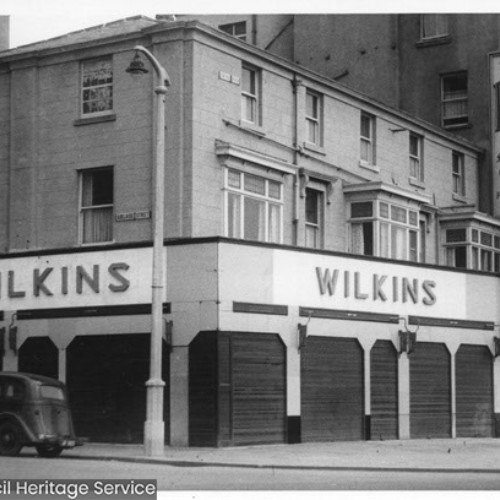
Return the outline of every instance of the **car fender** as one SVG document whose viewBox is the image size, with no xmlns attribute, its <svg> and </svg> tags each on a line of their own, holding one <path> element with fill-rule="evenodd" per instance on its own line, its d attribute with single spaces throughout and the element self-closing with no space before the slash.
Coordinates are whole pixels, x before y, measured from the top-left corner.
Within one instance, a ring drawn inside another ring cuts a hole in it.
<svg viewBox="0 0 500 500">
<path fill-rule="evenodd" d="M 15 414 L 8 412 L 2 412 L 0 415 L 0 424 L 6 422 L 10 422 L 18 426 L 21 430 L 23 434 L 22 439 L 24 443 L 29 443 L 37 441 L 37 438 L 22 419 L 21 419 Z"/>
</svg>

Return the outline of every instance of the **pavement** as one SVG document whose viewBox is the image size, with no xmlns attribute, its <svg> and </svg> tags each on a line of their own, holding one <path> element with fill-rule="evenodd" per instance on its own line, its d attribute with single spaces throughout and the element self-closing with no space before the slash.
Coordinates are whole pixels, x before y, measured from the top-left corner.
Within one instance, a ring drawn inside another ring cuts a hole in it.
<svg viewBox="0 0 500 500">
<path fill-rule="evenodd" d="M 200 466 L 330 470 L 376 470 L 466 472 L 488 472 L 500 474 L 500 439 L 486 438 L 460 438 L 453 439 L 335 442 L 243 446 L 219 448 L 165 447 L 164 454 L 159 457 L 145 456 L 143 445 L 87 443 L 80 447 L 64 451 L 62 457 L 66 458 L 108 460 L 142 463 L 150 463 L 189 467 Z"/>
</svg>

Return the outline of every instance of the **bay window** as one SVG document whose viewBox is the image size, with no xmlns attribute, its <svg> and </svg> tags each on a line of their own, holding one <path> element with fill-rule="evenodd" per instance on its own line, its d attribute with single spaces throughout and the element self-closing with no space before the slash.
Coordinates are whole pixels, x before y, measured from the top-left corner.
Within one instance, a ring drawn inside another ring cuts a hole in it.
<svg viewBox="0 0 500 500">
<path fill-rule="evenodd" d="M 478 228 L 466 227 L 446 229 L 444 245 L 445 249 L 446 265 L 453 267 L 491 272 L 500 272 L 500 236 Z"/>
<path fill-rule="evenodd" d="M 399 260 L 408 260 L 416 262 L 419 258 L 419 235 L 418 212 L 401 206 L 378 200 L 377 201 L 351 202 L 350 235 L 350 241 L 351 251 L 356 254 L 377 256 Z"/>
</svg>

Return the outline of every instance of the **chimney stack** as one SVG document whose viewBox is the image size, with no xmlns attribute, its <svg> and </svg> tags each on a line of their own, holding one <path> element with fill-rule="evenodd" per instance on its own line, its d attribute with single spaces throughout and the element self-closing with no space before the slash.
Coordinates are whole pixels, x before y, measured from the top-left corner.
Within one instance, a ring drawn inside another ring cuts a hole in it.
<svg viewBox="0 0 500 500">
<path fill-rule="evenodd" d="M 0 51 L 7 50 L 10 48 L 10 16 L 0 15 Z"/>
</svg>

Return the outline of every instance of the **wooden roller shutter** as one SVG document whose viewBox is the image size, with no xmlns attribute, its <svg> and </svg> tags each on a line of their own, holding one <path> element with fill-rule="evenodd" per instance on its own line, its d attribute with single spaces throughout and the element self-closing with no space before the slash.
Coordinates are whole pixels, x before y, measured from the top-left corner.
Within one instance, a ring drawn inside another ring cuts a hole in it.
<svg viewBox="0 0 500 500">
<path fill-rule="evenodd" d="M 384 439 L 398 439 L 398 361 L 396 349 L 391 341 L 383 341 L 380 340 L 375 343 L 370 353 L 371 375 L 371 440 Z"/>
<path fill-rule="evenodd" d="M 412 438 L 438 438 L 451 436 L 451 389 L 450 356 L 445 344 L 435 343 L 418 342 L 414 351 L 410 356 L 410 434 Z"/>
<path fill-rule="evenodd" d="M 231 337 L 232 369 L 232 413 L 233 441 L 234 445 L 265 443 L 280 443 L 285 442 L 286 434 L 286 378 L 285 347 L 278 335 L 247 333 L 233 333 Z"/>
<path fill-rule="evenodd" d="M 494 428 L 493 421 L 493 368 L 491 351 L 486 347 L 474 345 L 461 345 L 456 354 L 456 427 L 457 437 L 492 437 Z"/>
<path fill-rule="evenodd" d="M 310 336 L 307 340 L 302 352 L 301 365 L 301 424 L 303 441 L 342 440 L 360 440 L 364 438 L 364 387 L 363 352 L 356 339 L 342 338 L 331 338 Z"/>
<path fill-rule="evenodd" d="M 189 445 L 194 446 L 217 446 L 217 343 L 216 332 L 203 332 L 192 341 L 189 348 Z"/>
</svg>

